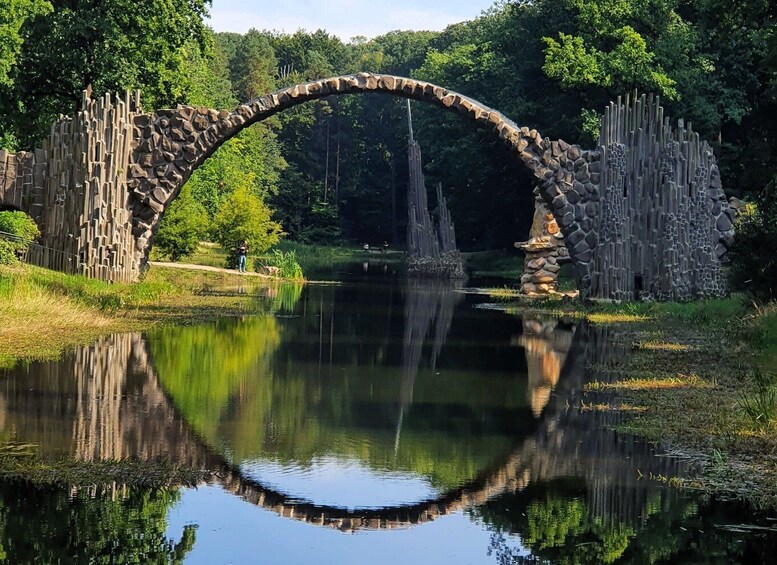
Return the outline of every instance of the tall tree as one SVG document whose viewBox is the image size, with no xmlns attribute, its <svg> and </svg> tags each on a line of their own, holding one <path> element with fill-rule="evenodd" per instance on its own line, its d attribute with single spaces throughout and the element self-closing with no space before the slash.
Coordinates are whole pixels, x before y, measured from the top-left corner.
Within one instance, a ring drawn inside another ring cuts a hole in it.
<svg viewBox="0 0 777 565">
<path fill-rule="evenodd" d="M 76 110 L 82 90 L 91 87 L 95 95 L 137 88 L 142 89 L 147 109 L 169 106 L 183 100 L 187 82 L 184 67 L 183 49 L 188 40 L 194 40 L 201 48 L 205 47 L 205 27 L 202 21 L 211 0 L 51 0 L 53 10 L 26 21 L 20 31 L 24 44 L 12 73 L 13 89 L 3 96 L 2 110 L 14 114 L 18 134 L 27 146 L 44 134 L 59 113 L 70 114 Z"/>
<path fill-rule="evenodd" d="M 15 62 L 23 42 L 23 38 L 20 32 L 23 25 L 29 20 L 41 15 L 48 13 L 52 10 L 51 4 L 46 0 L 0 0 L 0 85 L 9 84 L 9 74 Z"/>
</svg>

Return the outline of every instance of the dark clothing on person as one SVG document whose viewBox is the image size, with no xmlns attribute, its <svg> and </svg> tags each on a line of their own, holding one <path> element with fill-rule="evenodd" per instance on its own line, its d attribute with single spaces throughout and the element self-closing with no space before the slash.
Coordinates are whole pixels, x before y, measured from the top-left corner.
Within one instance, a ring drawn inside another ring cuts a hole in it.
<svg viewBox="0 0 777 565">
<path fill-rule="evenodd" d="M 247 247 L 247 243 L 243 242 L 238 248 L 238 268 L 239 272 L 246 272 L 246 267 Z"/>
</svg>

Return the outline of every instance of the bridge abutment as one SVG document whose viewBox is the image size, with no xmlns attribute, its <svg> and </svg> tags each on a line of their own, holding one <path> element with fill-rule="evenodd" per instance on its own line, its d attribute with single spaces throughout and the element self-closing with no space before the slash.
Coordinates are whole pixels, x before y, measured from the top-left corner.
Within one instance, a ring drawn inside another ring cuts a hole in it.
<svg viewBox="0 0 777 565">
<path fill-rule="evenodd" d="M 29 256 L 32 262 L 43 267 L 74 273 L 111 282 L 128 282 L 137 278 L 141 268 L 135 252 L 127 177 L 134 132 L 134 117 L 140 112 L 139 93 L 132 97 L 128 92 L 123 99 L 115 99 L 109 95 L 93 100 L 84 92 L 81 111 L 71 118 L 63 118 L 54 123 L 42 147 L 30 153 L 9 154 L 0 151 L 0 204 L 24 211 L 36 221 L 42 233 L 39 246 L 35 246 Z"/>
</svg>

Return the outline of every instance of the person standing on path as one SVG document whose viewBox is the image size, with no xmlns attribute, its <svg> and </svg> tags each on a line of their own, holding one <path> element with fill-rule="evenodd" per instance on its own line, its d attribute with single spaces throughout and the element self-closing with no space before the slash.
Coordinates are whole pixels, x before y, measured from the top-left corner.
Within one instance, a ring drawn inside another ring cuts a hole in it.
<svg viewBox="0 0 777 565">
<path fill-rule="evenodd" d="M 240 244 L 238 248 L 238 268 L 239 272 L 244 273 L 246 272 L 246 262 L 247 258 L 248 246 L 247 242 L 244 239 Z"/>
</svg>

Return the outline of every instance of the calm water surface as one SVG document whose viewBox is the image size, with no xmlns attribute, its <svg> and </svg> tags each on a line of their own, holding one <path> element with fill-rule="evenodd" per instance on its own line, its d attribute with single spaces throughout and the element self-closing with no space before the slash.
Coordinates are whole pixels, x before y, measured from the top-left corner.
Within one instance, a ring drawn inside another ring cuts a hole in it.
<svg viewBox="0 0 777 565">
<path fill-rule="evenodd" d="M 357 265 L 338 285 L 280 286 L 268 289 L 224 289 L 220 292 L 254 292 L 255 308 L 244 317 L 198 326 L 167 328 L 148 334 L 115 335 L 66 355 L 63 361 L 22 365 L 0 371 L 0 430 L 3 444 L 33 449 L 46 459 L 108 460 L 160 458 L 213 471 L 213 480 L 194 489 L 155 490 L 69 490 L 0 480 L 0 562 L 279 563 L 456 563 L 769 562 L 777 546 L 776 521 L 743 508 L 673 490 L 652 477 L 682 476 L 692 471 L 680 460 L 657 456 L 651 447 L 607 429 L 618 423 L 618 414 L 585 410 L 579 393 L 586 381 L 614 379 L 628 346 L 609 330 L 552 319 L 520 319 L 490 308 L 487 299 L 447 284 L 403 281 L 389 265 Z"/>
</svg>

